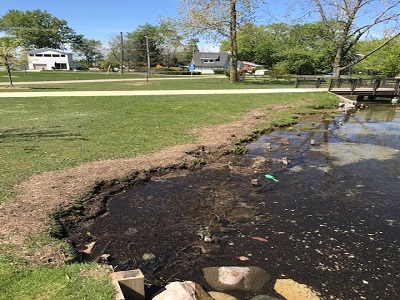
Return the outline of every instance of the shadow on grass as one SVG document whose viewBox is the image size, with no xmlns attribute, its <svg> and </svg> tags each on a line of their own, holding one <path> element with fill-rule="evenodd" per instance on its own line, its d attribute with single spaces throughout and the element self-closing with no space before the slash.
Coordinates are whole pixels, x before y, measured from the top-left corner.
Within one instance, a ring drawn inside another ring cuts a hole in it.
<svg viewBox="0 0 400 300">
<path fill-rule="evenodd" d="M 26 132 L 22 129 L 11 129 L 4 132 L 0 132 L 0 142 L 21 142 L 30 141 L 34 139 L 54 139 L 73 140 L 77 140 L 86 141 L 89 139 L 82 137 L 81 134 L 72 133 L 68 133 L 60 131 L 42 131 Z"/>
</svg>

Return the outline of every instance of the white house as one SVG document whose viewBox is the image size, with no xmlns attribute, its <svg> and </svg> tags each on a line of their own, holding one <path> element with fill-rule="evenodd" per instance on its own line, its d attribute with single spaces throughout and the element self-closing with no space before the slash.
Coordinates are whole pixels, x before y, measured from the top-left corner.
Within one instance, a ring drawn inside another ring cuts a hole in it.
<svg viewBox="0 0 400 300">
<path fill-rule="evenodd" d="M 28 60 L 29 70 L 50 70 L 54 69 L 61 70 L 70 70 L 75 68 L 76 66 L 73 61 L 71 53 L 67 53 L 61 50 L 48 48 L 42 48 L 34 50 L 27 52 Z"/>
</svg>

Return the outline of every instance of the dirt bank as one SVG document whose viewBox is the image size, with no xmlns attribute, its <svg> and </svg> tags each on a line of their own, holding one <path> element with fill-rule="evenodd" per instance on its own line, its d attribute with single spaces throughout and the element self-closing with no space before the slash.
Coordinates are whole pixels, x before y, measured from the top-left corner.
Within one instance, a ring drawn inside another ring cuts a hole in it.
<svg viewBox="0 0 400 300">
<path fill-rule="evenodd" d="M 107 181 L 125 177 L 137 171 L 177 164 L 194 164 L 198 158 L 196 154 L 199 150 L 218 155 L 231 149 L 235 142 L 248 136 L 256 125 L 264 122 L 268 118 L 266 110 L 251 111 L 240 121 L 228 124 L 198 129 L 192 133 L 200 136 L 194 144 L 181 145 L 165 149 L 158 152 L 129 159 L 107 160 L 87 163 L 67 170 L 56 172 L 47 172 L 33 176 L 15 188 L 20 195 L 16 199 L 1 206 L 0 216 L 2 243 L 13 244 L 21 246 L 26 238 L 33 235 L 46 233 L 52 220 L 50 215 L 68 207 L 84 195 L 93 186 L 100 181 Z M 50 253 L 54 250 L 42 249 L 40 257 L 36 257 L 33 263 L 38 264 L 49 262 L 60 263 L 65 259 L 63 253 Z"/>
</svg>

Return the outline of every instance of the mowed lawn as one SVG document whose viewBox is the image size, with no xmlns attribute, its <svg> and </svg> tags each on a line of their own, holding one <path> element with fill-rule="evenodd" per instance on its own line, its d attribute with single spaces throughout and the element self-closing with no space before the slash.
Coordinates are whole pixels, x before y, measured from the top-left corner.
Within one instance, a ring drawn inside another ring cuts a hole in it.
<svg viewBox="0 0 400 300">
<path fill-rule="evenodd" d="M 13 71 L 14 88 L 8 87 L 8 79 L 4 71 L 0 71 L 0 75 L 1 81 L 0 92 L 27 92 L 34 91 L 38 92 L 55 91 L 74 91 L 78 90 L 87 91 L 87 90 L 100 91 L 131 90 L 178 90 L 231 89 L 254 89 L 295 88 L 295 77 L 290 77 L 280 78 L 279 80 L 266 76 L 246 76 L 245 79 L 238 84 L 231 84 L 226 76 L 220 75 L 210 76 L 200 75 L 192 76 L 188 75 L 184 76 L 176 76 L 157 74 L 149 76 L 149 80 L 147 82 L 145 74 L 130 73 L 124 74 L 113 73 L 77 72 L 48 71 L 40 72 L 33 72 Z M 315 82 L 301 82 L 299 86 L 306 88 L 315 87 Z M 110 82 L 105 81 L 97 82 L 83 82 L 86 80 L 114 80 Z M 66 80 L 81 81 L 80 83 L 62 83 Z M 327 88 L 327 82 L 322 82 L 321 88 Z M 59 83 L 46 83 L 46 81 L 59 81 Z M 23 82 L 33 82 L 36 84 L 26 84 Z"/>
<path fill-rule="evenodd" d="M 154 152 L 165 147 L 194 141 L 196 137 L 188 133 L 188 129 L 230 122 L 240 119 L 247 111 L 263 107 L 288 107 L 283 110 L 272 111 L 262 126 L 267 128 L 292 122 L 294 113 L 312 112 L 315 108 L 332 107 L 338 102 L 336 96 L 326 93 L 280 93 L 282 94 L 230 95 L 208 95 L 152 96 L 78 97 L 58 97 L 24 98 L 0 98 L 0 202 L 13 201 L 15 195 L 14 186 L 31 175 L 52 170 L 61 170 L 89 161 L 118 158 L 133 157 L 139 154 Z M 106 276 L 85 276 L 83 270 L 96 268 L 95 265 L 73 264 L 61 267 L 32 267 L 24 258 L 14 255 L 21 250 L 0 241 L 0 299 L 112 299 L 113 290 Z M 26 251 L 33 251 L 45 245 L 68 248 L 46 235 L 45 237 L 34 237 L 25 243 Z"/>
</svg>

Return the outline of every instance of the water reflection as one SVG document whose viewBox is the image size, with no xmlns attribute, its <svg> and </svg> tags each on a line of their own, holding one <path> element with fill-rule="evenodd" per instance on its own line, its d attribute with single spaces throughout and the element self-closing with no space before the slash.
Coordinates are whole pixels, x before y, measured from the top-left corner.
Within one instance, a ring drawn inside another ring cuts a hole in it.
<svg viewBox="0 0 400 300">
<path fill-rule="evenodd" d="M 269 239 L 276 241 L 280 250 L 286 253 L 284 266 L 280 266 L 285 277 L 297 277 L 302 282 L 320 282 L 319 290 L 326 299 L 397 299 L 400 292 L 398 284 L 400 277 L 400 240 L 400 214 L 399 203 L 400 155 L 399 151 L 400 119 L 398 107 L 393 105 L 370 105 L 359 110 L 344 111 L 340 116 L 333 118 L 321 115 L 319 123 L 312 119 L 302 119 L 300 124 L 287 131 L 279 131 L 263 137 L 248 146 L 248 157 L 253 159 L 259 156 L 266 156 L 269 161 L 273 162 L 268 171 L 273 172 L 281 181 L 267 195 L 275 201 L 266 202 L 273 206 L 273 217 L 270 223 Z M 278 146 L 283 138 L 291 145 L 290 149 L 285 149 Z M 280 164 L 283 157 L 288 157 L 290 164 L 284 167 Z M 279 232 L 279 238 L 286 237 L 283 241 L 275 238 Z M 289 242 L 291 247 L 282 246 Z M 268 150 L 265 144 L 271 145 Z M 297 263 L 297 258 L 303 262 Z"/>
</svg>

